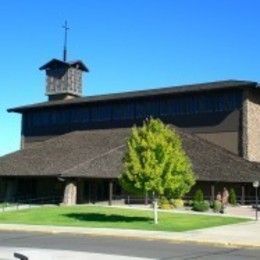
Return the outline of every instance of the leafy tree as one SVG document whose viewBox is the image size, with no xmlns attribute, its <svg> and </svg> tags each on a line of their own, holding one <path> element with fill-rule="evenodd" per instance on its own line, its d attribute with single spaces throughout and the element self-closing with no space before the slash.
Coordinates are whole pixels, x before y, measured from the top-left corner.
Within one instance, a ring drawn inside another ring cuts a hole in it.
<svg viewBox="0 0 260 260">
<path fill-rule="evenodd" d="M 123 170 L 120 179 L 122 187 L 127 191 L 134 194 L 144 194 L 146 193 L 155 197 L 155 223 L 157 223 L 157 198 L 164 196 L 168 199 L 173 198 L 180 198 L 187 193 L 195 182 L 192 166 L 188 157 L 183 150 L 181 140 L 178 134 L 167 126 L 157 119 L 150 118 L 144 121 L 143 127 L 132 127 L 132 133 L 127 143 L 127 149 L 123 161 Z"/>
</svg>

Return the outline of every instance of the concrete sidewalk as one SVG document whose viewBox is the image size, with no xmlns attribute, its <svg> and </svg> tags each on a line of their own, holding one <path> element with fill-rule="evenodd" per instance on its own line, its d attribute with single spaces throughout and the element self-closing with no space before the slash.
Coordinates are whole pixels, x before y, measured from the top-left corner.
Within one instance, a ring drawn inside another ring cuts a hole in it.
<svg viewBox="0 0 260 260">
<path fill-rule="evenodd" d="M 222 226 L 197 230 L 192 231 L 180 232 L 145 231 L 141 230 L 112 229 L 110 228 L 95 228 L 73 227 L 54 226 L 34 225 L 6 224 L 0 224 L 0 230 L 7 231 L 39 232 L 50 233 L 61 233 L 80 234 L 100 236 L 111 236 L 132 238 L 154 240 L 162 240 L 186 242 L 208 243 L 213 244 L 236 246 L 260 247 L 260 221 L 251 221 L 249 222 Z"/>
<path fill-rule="evenodd" d="M 167 210 L 163 209 L 158 209 L 158 212 L 179 213 L 183 214 L 202 215 L 214 216 L 223 217 L 227 217 L 246 218 L 254 220 L 255 220 L 255 209 L 252 208 L 252 206 L 239 206 L 235 207 L 229 206 L 225 209 L 225 214 L 215 213 L 213 211 L 203 212 L 198 212 L 194 211 L 189 208 L 186 207 L 181 209 L 174 209 Z M 134 210 L 149 210 L 151 211 L 152 209 L 150 205 L 130 205 L 132 206 L 126 205 L 115 205 L 111 206 L 104 204 L 98 204 L 98 206 L 100 206 L 109 208 L 113 207 L 114 208 L 120 208 Z"/>
<path fill-rule="evenodd" d="M 12 205 L 5 207 L 0 207 L 0 213 L 8 212 L 11 211 L 15 211 L 28 209 L 42 207 L 38 205 L 20 204 L 22 205 Z"/>
</svg>

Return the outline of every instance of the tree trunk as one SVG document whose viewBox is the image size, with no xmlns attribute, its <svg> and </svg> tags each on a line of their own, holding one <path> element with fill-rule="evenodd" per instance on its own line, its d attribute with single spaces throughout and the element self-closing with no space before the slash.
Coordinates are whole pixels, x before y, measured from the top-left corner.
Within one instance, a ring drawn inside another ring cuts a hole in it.
<svg viewBox="0 0 260 260">
<path fill-rule="evenodd" d="M 154 212 L 154 224 L 158 224 L 158 204 L 157 206 L 158 202 L 157 204 L 157 198 L 154 198 L 153 206 Z"/>
</svg>

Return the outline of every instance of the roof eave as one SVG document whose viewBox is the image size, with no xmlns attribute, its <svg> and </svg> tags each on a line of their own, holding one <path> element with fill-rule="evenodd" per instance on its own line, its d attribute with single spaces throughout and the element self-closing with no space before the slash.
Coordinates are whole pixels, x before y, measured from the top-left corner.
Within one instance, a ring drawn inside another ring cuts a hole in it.
<svg viewBox="0 0 260 260">
<path fill-rule="evenodd" d="M 249 81 L 229 80 L 224 81 L 220 81 L 203 83 L 188 85 L 153 89 L 137 91 L 126 92 L 101 95 L 85 97 L 80 97 L 82 98 L 76 100 L 74 99 L 67 100 L 66 102 L 56 102 L 58 101 L 40 103 L 27 106 L 15 107 L 6 110 L 9 112 L 13 112 L 22 113 L 27 110 L 38 109 L 43 107 L 58 106 L 71 105 L 87 103 L 98 102 L 110 101 L 130 99 L 137 98 L 158 96 L 159 95 L 166 95 L 171 94 L 169 91 L 173 90 L 172 94 L 176 94 L 180 94 L 204 91 L 212 91 L 216 90 L 236 88 L 237 89 L 244 89 L 249 87 L 256 88 L 260 88 L 257 82 Z M 213 84 L 219 84 L 223 84 L 223 85 L 217 86 L 213 86 L 209 87 L 208 85 Z M 230 82 L 234 82 L 234 87 L 232 84 L 228 86 L 224 85 Z"/>
</svg>

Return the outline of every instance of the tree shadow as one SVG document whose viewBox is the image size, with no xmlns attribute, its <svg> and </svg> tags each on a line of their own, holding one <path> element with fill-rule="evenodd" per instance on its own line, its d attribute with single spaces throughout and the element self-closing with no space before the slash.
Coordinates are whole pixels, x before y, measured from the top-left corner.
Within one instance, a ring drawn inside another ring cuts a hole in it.
<svg viewBox="0 0 260 260">
<path fill-rule="evenodd" d="M 139 222 L 148 221 L 152 219 L 148 217 L 143 217 L 127 216 L 117 215 L 115 214 L 109 215 L 98 213 L 70 213 L 68 214 L 64 214 L 64 216 L 71 218 L 73 218 L 80 221 L 90 221 L 94 222 L 98 221 L 103 222 L 128 222 L 126 223 L 135 222 Z"/>
</svg>

